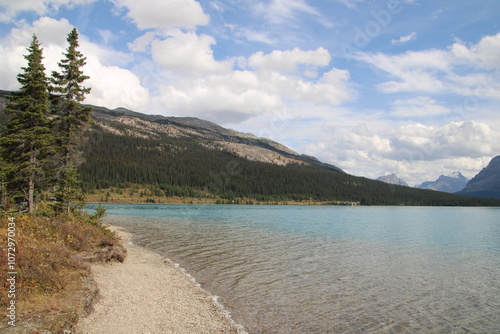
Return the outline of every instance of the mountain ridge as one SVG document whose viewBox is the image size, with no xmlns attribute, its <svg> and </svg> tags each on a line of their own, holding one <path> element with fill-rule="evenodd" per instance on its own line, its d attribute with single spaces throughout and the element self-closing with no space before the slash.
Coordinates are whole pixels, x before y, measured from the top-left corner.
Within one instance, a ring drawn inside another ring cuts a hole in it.
<svg viewBox="0 0 500 334">
<path fill-rule="evenodd" d="M 324 163 L 314 157 L 297 153 L 283 145 L 268 139 L 224 128 L 214 123 L 191 117 L 170 117 L 138 113 L 124 108 L 110 109 L 93 105 L 93 120 L 80 145 L 81 159 L 79 170 L 82 188 L 87 194 L 100 196 L 109 193 L 126 193 L 140 201 L 148 201 L 142 196 L 153 196 L 161 202 L 177 198 L 203 199 L 211 203 L 256 203 L 288 203 L 312 203 L 378 205 L 476 206 L 481 205 L 500 206 L 500 201 L 462 196 L 389 184 L 348 174 L 336 166 Z M 9 119 L 0 109 L 0 122 L 4 124 Z M 6 100 L 0 96 L 0 107 Z"/>
<path fill-rule="evenodd" d="M 408 186 L 408 185 L 403 179 L 398 177 L 395 173 L 393 173 L 383 176 L 379 176 L 376 180 L 391 184 L 406 186 Z"/>
<path fill-rule="evenodd" d="M 151 115 L 135 112 L 125 108 L 120 107 L 112 110 L 104 107 L 91 106 L 93 109 L 93 119 L 126 121 L 119 118 L 136 118 L 163 125 L 169 128 L 171 135 L 195 136 L 199 138 L 212 140 L 217 144 L 229 151 L 251 160 L 285 165 L 289 163 L 295 163 L 316 164 L 326 169 L 341 173 L 345 172 L 338 167 L 330 164 L 321 162 L 317 158 L 303 154 L 300 154 L 281 144 L 266 138 L 261 138 L 249 133 L 244 133 L 234 130 L 225 128 L 212 122 L 193 117 L 172 117 L 157 115 Z M 128 125 L 133 126 L 133 119 Z"/>
<path fill-rule="evenodd" d="M 500 155 L 491 159 L 487 166 L 480 171 L 475 177 L 470 180 L 462 191 L 458 192 L 458 194 L 476 197 L 486 197 L 500 199 Z"/>
<path fill-rule="evenodd" d="M 456 193 L 462 190 L 466 185 L 469 180 L 465 177 L 459 172 L 457 171 L 448 176 L 444 175 L 440 175 L 435 181 L 426 181 L 416 187 L 422 189 L 426 189 L 451 193 Z"/>
</svg>

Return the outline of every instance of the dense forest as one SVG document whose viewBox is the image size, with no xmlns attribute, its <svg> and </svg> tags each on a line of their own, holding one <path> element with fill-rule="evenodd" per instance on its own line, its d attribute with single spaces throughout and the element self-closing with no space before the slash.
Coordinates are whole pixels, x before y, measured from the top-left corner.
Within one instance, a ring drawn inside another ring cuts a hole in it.
<svg viewBox="0 0 500 334">
<path fill-rule="evenodd" d="M 328 202 L 358 202 L 362 205 L 390 205 L 463 206 L 500 205 L 500 201 L 489 199 L 472 198 L 428 190 L 392 185 L 327 169 L 320 165 L 292 164 L 285 166 L 248 160 L 223 150 L 210 149 L 197 138 L 166 136 L 144 136 L 126 135 L 106 130 L 96 123 L 88 133 L 88 139 L 82 147 L 84 161 L 79 168 L 84 191 L 89 192 L 95 189 L 106 189 L 111 187 L 126 188 L 135 185 L 153 185 L 158 190 L 156 195 L 165 196 L 202 197 L 219 197 L 223 199 L 249 198 L 261 201 L 310 200 Z M 107 126 L 124 126 L 110 121 Z"/>
<path fill-rule="evenodd" d="M 305 160 L 281 165 L 250 160 L 217 147 L 209 136 L 172 136 L 156 131 L 155 127 L 171 122 L 151 116 L 131 112 L 125 116 L 141 119 L 147 130 L 141 131 L 120 122 L 118 118 L 125 115 L 121 112 L 94 106 L 94 123 L 81 139 L 79 148 L 81 152 L 78 169 L 81 187 L 85 193 L 89 194 L 96 190 L 114 188 L 148 187 L 154 189 L 154 195 L 164 197 L 220 198 L 225 203 L 244 198 L 259 202 L 314 201 L 334 204 L 352 202 L 364 205 L 410 205 L 433 206 L 500 206 L 500 200 L 462 196 L 429 190 L 393 185 L 347 174 L 334 166 L 315 162 L 310 157 L 300 156 Z M 9 118 L 0 109 L 0 123 L 6 124 Z M 263 141 L 244 139 L 260 146 L 267 146 Z M 9 92 L 0 92 L 3 97 Z M 270 145 L 269 149 L 276 150 Z"/>
</svg>

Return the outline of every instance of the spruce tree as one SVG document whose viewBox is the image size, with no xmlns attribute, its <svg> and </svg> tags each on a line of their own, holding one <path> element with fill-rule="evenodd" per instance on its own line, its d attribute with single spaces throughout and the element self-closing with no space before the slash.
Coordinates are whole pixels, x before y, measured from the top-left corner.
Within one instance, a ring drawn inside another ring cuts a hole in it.
<svg viewBox="0 0 500 334">
<path fill-rule="evenodd" d="M 75 28 L 69 34 L 67 40 L 69 44 L 63 59 L 58 64 L 62 72 L 52 72 L 52 92 L 55 98 L 55 112 L 57 117 L 54 122 L 57 136 L 57 143 L 60 153 L 58 164 L 56 199 L 60 210 L 66 209 L 69 210 L 70 202 L 78 197 L 78 193 L 76 190 L 78 187 L 78 176 L 76 170 L 78 162 L 77 145 L 87 126 L 91 121 L 91 107 L 83 107 L 79 104 L 84 101 L 85 95 L 90 92 L 90 88 L 83 87 L 82 83 L 90 77 L 83 74 L 82 68 L 86 63 L 86 59 L 81 52 L 76 49 L 79 47 L 77 29 Z"/>
<path fill-rule="evenodd" d="M 49 118 L 50 107 L 49 90 L 49 81 L 45 73 L 45 68 L 42 62 L 43 56 L 43 50 L 35 34 L 32 41 L 27 49 L 29 53 L 24 56 L 28 63 L 27 67 L 22 67 L 23 73 L 18 74 L 17 78 L 21 86 L 20 90 L 7 97 L 9 101 L 6 106 L 5 111 L 10 116 L 10 120 L 5 131 L 0 138 L 1 154 L 5 164 L 3 171 L 7 189 L 17 201 L 27 201 L 29 213 L 35 210 L 35 200 L 36 194 L 44 184 L 47 177 L 46 166 L 49 156 L 53 151 L 53 137 L 51 133 L 51 122 Z"/>
</svg>

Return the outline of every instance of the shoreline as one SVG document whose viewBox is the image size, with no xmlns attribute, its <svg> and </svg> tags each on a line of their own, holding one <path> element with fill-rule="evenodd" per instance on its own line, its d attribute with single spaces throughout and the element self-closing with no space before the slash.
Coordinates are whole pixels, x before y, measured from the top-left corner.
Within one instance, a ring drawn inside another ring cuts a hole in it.
<svg viewBox="0 0 500 334">
<path fill-rule="evenodd" d="M 173 262 L 145 248 L 137 246 L 131 243 L 131 234 L 116 226 L 110 226 L 109 229 L 115 232 L 121 237 L 123 245 L 127 250 L 127 257 L 123 263 L 115 263 L 95 264 L 91 265 L 91 271 L 100 291 L 99 296 L 93 307 L 93 311 L 87 316 L 82 318 L 77 325 L 77 333 L 166 333 L 207 334 L 218 333 L 245 334 L 245 330 L 231 319 L 230 315 L 217 300 L 217 298 L 201 288 L 194 278 Z"/>
</svg>

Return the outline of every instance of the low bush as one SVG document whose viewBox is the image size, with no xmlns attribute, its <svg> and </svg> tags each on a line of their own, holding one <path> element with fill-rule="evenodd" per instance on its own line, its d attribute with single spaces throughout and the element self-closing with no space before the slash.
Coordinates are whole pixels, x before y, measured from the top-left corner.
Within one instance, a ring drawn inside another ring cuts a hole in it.
<svg viewBox="0 0 500 334">
<path fill-rule="evenodd" d="M 67 322 L 68 317 L 74 319 L 78 311 L 73 309 L 64 310 L 64 307 L 53 305 L 68 305 L 64 301 L 56 300 L 61 296 L 65 297 L 65 289 L 70 288 L 74 289 L 90 275 L 88 261 L 104 261 L 117 260 L 123 262 L 126 253 L 117 236 L 102 225 L 99 219 L 104 215 L 101 211 L 98 216 L 80 212 L 71 215 L 57 216 L 49 216 L 46 211 L 38 214 L 26 215 L 18 215 L 0 218 L 0 267 L 0 305 L 2 309 L 0 316 L 7 320 L 5 311 L 11 300 L 8 295 L 10 283 L 7 279 L 8 273 L 13 271 L 17 272 L 15 288 L 17 311 L 18 318 L 26 320 L 30 313 L 37 314 L 49 313 L 56 309 L 60 313 L 68 315 L 62 317 Z M 15 254 L 14 269 L 8 267 L 9 248 L 8 231 L 9 218 L 15 225 L 15 236 L 11 232 L 11 236 L 15 241 Z M 74 323 L 73 319 L 68 323 Z M 4 328 L 2 323 L 0 329 Z"/>
</svg>

